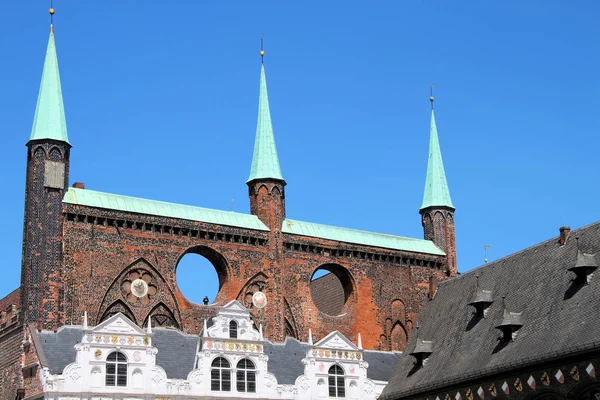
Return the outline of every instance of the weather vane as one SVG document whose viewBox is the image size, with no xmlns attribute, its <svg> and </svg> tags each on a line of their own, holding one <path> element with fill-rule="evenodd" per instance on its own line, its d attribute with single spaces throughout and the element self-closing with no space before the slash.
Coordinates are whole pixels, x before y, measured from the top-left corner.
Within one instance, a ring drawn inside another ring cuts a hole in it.
<svg viewBox="0 0 600 400">
<path fill-rule="evenodd" d="M 488 262 L 487 253 L 487 249 L 488 249 L 492 246 L 490 245 L 485 245 L 484 248 L 484 263 L 487 263 Z"/>
<path fill-rule="evenodd" d="M 263 40 L 264 36 L 262 34 L 261 36 L 261 51 L 260 49 L 261 63 L 265 64 L 264 63 L 264 56 L 265 54 L 263 44 Z"/>
</svg>

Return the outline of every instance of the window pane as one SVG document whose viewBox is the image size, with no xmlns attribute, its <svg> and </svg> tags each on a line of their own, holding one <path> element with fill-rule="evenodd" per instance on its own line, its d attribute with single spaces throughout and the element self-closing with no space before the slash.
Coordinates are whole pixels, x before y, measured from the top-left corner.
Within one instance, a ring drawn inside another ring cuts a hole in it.
<svg viewBox="0 0 600 400">
<path fill-rule="evenodd" d="M 218 380 L 211 380 L 211 390 L 214 391 L 219 391 L 220 389 L 220 381 Z"/>
<path fill-rule="evenodd" d="M 247 381 L 250 382 L 255 382 L 256 377 L 255 376 L 255 371 L 248 371 L 247 374 Z"/>
<path fill-rule="evenodd" d="M 222 385 L 222 391 L 230 391 L 231 389 L 231 383 L 232 382 L 223 380 Z"/>
<path fill-rule="evenodd" d="M 231 371 L 229 370 L 222 370 L 222 380 L 225 381 L 230 381 L 231 379 Z"/>
<path fill-rule="evenodd" d="M 117 355 L 117 361 L 119 361 L 126 362 L 126 358 L 124 354 L 119 352 L 120 353 L 116 353 Z"/>
<path fill-rule="evenodd" d="M 329 388 L 329 397 L 336 397 L 336 391 L 335 387 L 330 385 Z"/>
<path fill-rule="evenodd" d="M 338 396 L 336 397 L 344 398 L 345 396 L 345 387 L 343 386 L 339 387 L 338 388 Z"/>
<path fill-rule="evenodd" d="M 117 367 L 117 374 L 120 375 L 126 375 L 127 373 L 127 365 L 125 364 L 118 364 Z"/>
<path fill-rule="evenodd" d="M 127 377 L 125 376 L 118 376 L 117 379 L 117 386 L 126 386 Z"/>
<path fill-rule="evenodd" d="M 247 392 L 254 393 L 256 392 L 256 384 L 252 381 L 249 380 L 247 384 Z"/>
<path fill-rule="evenodd" d="M 109 354 L 107 358 L 107 361 L 115 361 L 117 356 L 117 354 L 118 353 L 114 352 L 110 354 Z"/>
<path fill-rule="evenodd" d="M 214 369 L 212 369 L 211 372 L 211 379 L 216 380 L 220 380 L 220 370 Z"/>
<path fill-rule="evenodd" d="M 115 386 L 115 376 L 113 375 L 106 375 L 106 381 L 105 379 L 106 386 Z"/>
<path fill-rule="evenodd" d="M 109 374 L 115 374 L 116 365 L 111 363 L 107 363 L 106 366 L 106 373 Z"/>
<path fill-rule="evenodd" d="M 236 387 L 238 392 L 245 392 L 245 381 L 240 379 L 238 374 L 238 379 L 236 385 Z"/>
</svg>

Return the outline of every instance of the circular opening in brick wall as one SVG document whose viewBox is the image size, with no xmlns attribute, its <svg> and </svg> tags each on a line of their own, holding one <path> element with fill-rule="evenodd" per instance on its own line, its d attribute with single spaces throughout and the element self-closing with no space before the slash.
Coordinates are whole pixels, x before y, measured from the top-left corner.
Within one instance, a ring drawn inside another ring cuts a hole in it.
<svg viewBox="0 0 600 400">
<path fill-rule="evenodd" d="M 226 262 L 220 254 L 211 249 L 202 247 L 197 247 L 189 250 L 181 257 L 178 263 L 176 273 L 176 279 L 179 290 L 186 298 L 190 302 L 198 304 L 204 304 L 205 298 L 208 298 L 208 304 L 212 304 L 216 298 L 220 289 L 223 285 L 227 276 Z"/>
<path fill-rule="evenodd" d="M 315 270 L 311 278 L 310 285 L 311 294 L 313 301 L 317 307 L 322 313 L 333 316 L 338 316 L 344 312 L 344 308 L 353 293 L 353 289 L 352 278 L 349 272 L 342 266 L 335 264 L 327 264 L 319 267 Z"/>
</svg>

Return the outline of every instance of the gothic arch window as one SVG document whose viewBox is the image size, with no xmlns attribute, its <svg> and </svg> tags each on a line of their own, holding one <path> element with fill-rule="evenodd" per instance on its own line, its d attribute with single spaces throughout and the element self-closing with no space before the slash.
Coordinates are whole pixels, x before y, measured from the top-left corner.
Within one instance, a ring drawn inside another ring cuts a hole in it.
<svg viewBox="0 0 600 400">
<path fill-rule="evenodd" d="M 243 359 L 238 362 L 237 366 L 236 379 L 236 387 L 238 392 L 256 393 L 256 376 L 255 365 L 251 360 L 247 359 Z"/>
<path fill-rule="evenodd" d="M 107 357 L 106 367 L 105 384 L 107 386 L 117 386 L 122 387 L 127 386 L 127 360 L 125 355 L 120 352 L 116 351 L 111 353 Z"/>
<path fill-rule="evenodd" d="M 328 377 L 329 397 L 341 398 L 345 398 L 345 386 L 344 371 L 339 365 L 335 364 L 336 365 L 331 366 L 328 372 Z"/>
<path fill-rule="evenodd" d="M 238 336 L 238 325 L 236 321 L 232 320 L 231 320 L 229 324 L 229 337 L 232 338 L 237 338 Z"/>
<path fill-rule="evenodd" d="M 231 391 L 231 369 L 229 361 L 222 357 L 218 357 L 213 360 L 211 367 L 211 391 Z"/>
</svg>

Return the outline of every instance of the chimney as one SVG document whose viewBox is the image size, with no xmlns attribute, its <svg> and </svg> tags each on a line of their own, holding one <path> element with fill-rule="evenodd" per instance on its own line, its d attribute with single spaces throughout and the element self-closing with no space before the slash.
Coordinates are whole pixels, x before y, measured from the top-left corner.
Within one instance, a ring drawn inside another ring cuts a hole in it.
<svg viewBox="0 0 600 400">
<path fill-rule="evenodd" d="M 568 238 L 571 228 L 567 226 L 562 226 L 564 227 L 560 227 L 559 231 L 560 231 L 559 239 L 559 243 L 562 247 L 565 244 Z"/>
<path fill-rule="evenodd" d="M 431 275 L 429 279 L 429 288 L 428 299 L 431 300 L 433 299 L 437 291 L 438 284 L 438 280 L 436 276 L 432 275 Z"/>
<path fill-rule="evenodd" d="M 75 182 L 73 185 L 74 188 L 83 189 L 85 189 L 85 183 L 81 182 Z"/>
</svg>

